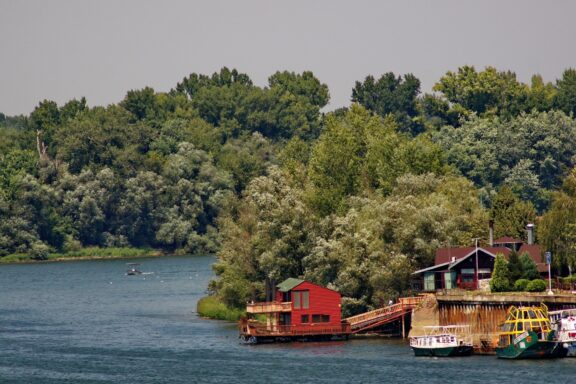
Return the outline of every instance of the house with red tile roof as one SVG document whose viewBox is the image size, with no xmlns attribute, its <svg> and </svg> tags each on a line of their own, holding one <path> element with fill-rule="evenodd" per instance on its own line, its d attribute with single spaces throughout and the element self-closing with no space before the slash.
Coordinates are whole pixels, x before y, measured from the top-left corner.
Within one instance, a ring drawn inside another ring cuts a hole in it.
<svg viewBox="0 0 576 384">
<path fill-rule="evenodd" d="M 539 245 L 530 243 L 533 238 L 533 226 L 528 226 L 529 233 L 528 237 L 529 243 L 509 237 L 504 237 L 494 240 L 490 239 L 489 246 L 439 248 L 436 252 L 434 265 L 417 271 L 413 273 L 415 288 L 425 291 L 433 291 L 441 289 L 452 289 L 456 288 L 467 289 L 479 289 L 486 287 L 494 268 L 494 261 L 499 253 L 507 259 L 512 251 L 516 251 L 518 255 L 528 254 L 536 264 L 538 271 L 542 274 L 546 274 L 548 269 L 543 254 L 543 250 Z"/>
</svg>

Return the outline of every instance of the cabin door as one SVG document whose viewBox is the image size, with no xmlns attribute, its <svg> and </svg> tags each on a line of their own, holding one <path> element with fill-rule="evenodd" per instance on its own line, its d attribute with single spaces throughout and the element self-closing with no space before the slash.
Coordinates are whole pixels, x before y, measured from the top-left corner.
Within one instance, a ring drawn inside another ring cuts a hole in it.
<svg viewBox="0 0 576 384">
<path fill-rule="evenodd" d="M 444 275 L 445 285 L 445 289 L 452 289 L 456 288 L 456 271 L 451 271 L 449 272 L 445 272 Z"/>
<path fill-rule="evenodd" d="M 424 274 L 424 290 L 427 291 L 433 291 L 436 289 L 435 282 L 435 273 L 433 272 L 428 272 Z"/>
<path fill-rule="evenodd" d="M 291 325 L 291 313 L 281 313 L 280 316 L 280 325 Z"/>
</svg>

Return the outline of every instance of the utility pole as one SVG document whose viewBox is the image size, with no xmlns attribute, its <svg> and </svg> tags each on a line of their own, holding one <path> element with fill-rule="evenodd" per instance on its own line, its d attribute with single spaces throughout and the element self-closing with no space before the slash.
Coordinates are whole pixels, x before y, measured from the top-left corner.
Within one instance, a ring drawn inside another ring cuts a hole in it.
<svg viewBox="0 0 576 384">
<path fill-rule="evenodd" d="M 479 278 L 478 267 L 478 240 L 482 239 L 480 238 L 474 238 L 475 242 L 475 274 L 476 286 L 476 290 L 480 289 L 479 288 Z"/>
<path fill-rule="evenodd" d="M 548 251 L 545 253 L 546 257 L 546 264 L 548 265 L 549 285 L 548 295 L 552 295 L 554 294 L 551 287 L 551 261 L 552 255 L 550 251 Z"/>
</svg>

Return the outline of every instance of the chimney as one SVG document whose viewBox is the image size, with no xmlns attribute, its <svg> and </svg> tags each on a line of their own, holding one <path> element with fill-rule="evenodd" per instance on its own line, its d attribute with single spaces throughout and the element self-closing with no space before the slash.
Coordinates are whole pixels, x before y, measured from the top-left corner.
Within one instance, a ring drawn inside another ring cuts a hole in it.
<svg viewBox="0 0 576 384">
<path fill-rule="evenodd" d="M 494 236 L 494 220 L 490 219 L 489 222 L 489 246 L 491 247 L 493 246 Z"/>
<path fill-rule="evenodd" d="M 530 223 L 526 225 L 527 233 L 528 245 L 533 245 L 534 243 L 534 224 Z"/>
</svg>

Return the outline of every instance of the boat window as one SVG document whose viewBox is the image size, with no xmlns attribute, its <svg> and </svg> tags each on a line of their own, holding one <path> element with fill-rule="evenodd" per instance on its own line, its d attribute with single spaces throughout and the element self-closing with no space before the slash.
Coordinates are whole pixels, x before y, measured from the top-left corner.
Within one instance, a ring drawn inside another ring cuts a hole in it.
<svg viewBox="0 0 576 384">
<path fill-rule="evenodd" d="M 526 331 L 530 331 L 532 327 L 531 328 L 531 323 L 529 322 L 525 322 L 524 325 L 524 330 Z"/>
<path fill-rule="evenodd" d="M 303 291 L 302 294 L 302 308 L 305 309 L 309 309 L 309 291 Z"/>
<path fill-rule="evenodd" d="M 300 309 L 301 305 L 301 292 L 296 291 L 294 292 L 293 293 L 293 305 L 294 309 Z"/>
<path fill-rule="evenodd" d="M 533 310 L 529 310 L 528 313 L 529 318 L 532 319 L 536 319 L 538 318 L 536 314 Z"/>
<path fill-rule="evenodd" d="M 522 322 L 518 322 L 517 325 L 517 329 L 515 330 L 519 331 L 523 331 L 523 324 Z"/>
<path fill-rule="evenodd" d="M 506 332 L 510 332 L 512 331 L 513 323 L 505 323 L 503 327 L 503 331 Z"/>
</svg>

